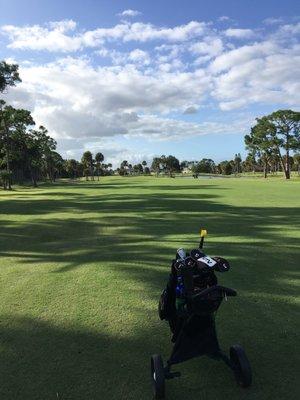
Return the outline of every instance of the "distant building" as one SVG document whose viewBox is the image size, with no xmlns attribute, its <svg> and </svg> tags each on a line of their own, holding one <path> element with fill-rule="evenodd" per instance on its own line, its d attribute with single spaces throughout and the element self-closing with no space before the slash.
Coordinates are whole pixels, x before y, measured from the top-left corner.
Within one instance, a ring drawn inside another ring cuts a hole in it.
<svg viewBox="0 0 300 400">
<path fill-rule="evenodd" d="M 185 174 L 191 173 L 192 169 L 192 167 L 198 163 L 197 161 L 187 161 L 186 163 L 185 161 L 185 165 L 182 169 L 182 173 Z"/>
</svg>

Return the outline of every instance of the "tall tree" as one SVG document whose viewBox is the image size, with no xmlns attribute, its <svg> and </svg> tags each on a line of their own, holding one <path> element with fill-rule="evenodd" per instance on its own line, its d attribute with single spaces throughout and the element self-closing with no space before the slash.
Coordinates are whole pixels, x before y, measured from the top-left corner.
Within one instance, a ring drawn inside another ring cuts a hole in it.
<svg viewBox="0 0 300 400">
<path fill-rule="evenodd" d="M 142 174 L 144 170 L 142 165 L 143 164 L 139 163 L 133 166 L 133 172 L 136 174 Z"/>
<path fill-rule="evenodd" d="M 21 82 L 20 76 L 19 75 L 18 68 L 19 68 L 17 64 L 10 64 L 4 61 L 0 61 L 0 92 L 4 92 L 5 89 L 9 86 L 15 86 L 16 83 Z"/>
<path fill-rule="evenodd" d="M 256 141 L 256 145 L 260 151 L 266 152 L 269 155 L 276 151 L 279 158 L 286 179 L 290 179 L 290 153 L 292 150 L 296 150 L 300 148 L 300 112 L 296 112 L 291 110 L 279 110 L 269 115 L 257 119 L 257 123 L 254 131 L 252 134 L 253 143 Z M 282 154 L 282 150 L 285 151 L 285 158 Z M 249 139 L 245 137 L 246 142 Z"/>
<path fill-rule="evenodd" d="M 151 168 L 156 174 L 157 175 L 159 174 L 161 166 L 160 158 L 158 157 L 154 157 L 152 163 Z"/>
<path fill-rule="evenodd" d="M 41 176 L 48 177 L 51 181 L 55 181 L 56 176 L 63 166 L 63 158 L 55 151 L 56 147 L 56 142 L 47 133 L 49 132 L 42 125 L 36 130 L 31 129 L 26 135 L 27 157 L 27 163 L 31 178 L 32 183 L 34 187 L 37 187 L 37 183 Z"/>
<path fill-rule="evenodd" d="M 74 179 L 78 177 L 78 166 L 79 162 L 74 159 L 69 159 L 65 161 L 65 167 L 67 172 L 69 176 L 69 178 Z"/>
<path fill-rule="evenodd" d="M 4 151 L 4 159 L 2 162 L 5 164 L 7 173 L 11 175 L 11 163 L 13 148 L 12 149 L 13 136 L 20 134 L 25 134 L 28 127 L 35 124 L 31 115 L 30 111 L 22 109 L 16 109 L 11 106 L 5 104 L 4 100 L 0 100 L 0 142 L 2 147 Z M 11 190 L 11 178 L 8 185 L 8 189 Z"/>
<path fill-rule="evenodd" d="M 236 155 L 235 153 L 234 164 L 235 173 L 238 174 L 241 172 L 241 165 L 242 159 L 240 153 L 237 153 Z"/>
<path fill-rule="evenodd" d="M 213 160 L 204 158 L 205 159 L 200 160 L 199 163 L 192 166 L 192 172 L 197 175 L 197 174 L 202 173 L 214 173 L 215 171 L 215 164 Z"/>
<path fill-rule="evenodd" d="M 286 179 L 290 179 L 290 166 L 291 168 L 290 159 L 290 151 L 300 149 L 300 112 L 296 112 L 291 110 L 278 110 L 267 117 L 272 124 L 275 128 L 276 136 L 276 141 L 278 153 L 281 159 L 280 150 L 281 146 L 286 152 L 285 156 L 285 160 L 282 160 L 282 164 L 285 174 Z"/>
<path fill-rule="evenodd" d="M 123 176 L 128 174 L 128 172 L 129 164 L 127 160 L 123 160 L 120 165 L 119 172 L 119 174 Z"/>
<path fill-rule="evenodd" d="M 143 172 L 145 172 L 145 169 L 147 165 L 147 161 L 143 160 L 142 163 L 143 168 Z"/>
<path fill-rule="evenodd" d="M 61 167 L 62 158 L 55 151 L 57 144 L 55 140 L 48 135 L 48 130 L 44 126 L 40 126 L 38 130 L 31 132 L 35 135 L 35 139 L 37 142 L 39 147 L 43 162 L 43 167 L 45 171 L 45 175 L 47 176 L 50 181 L 55 181 L 56 175 L 58 171 Z"/>
<path fill-rule="evenodd" d="M 104 155 L 100 152 L 96 153 L 95 157 L 96 165 L 96 169 L 98 181 L 99 181 L 99 177 L 100 173 L 101 165 L 103 163 L 104 159 Z"/>
<path fill-rule="evenodd" d="M 242 166 L 243 170 L 247 172 L 251 172 L 251 170 L 254 174 L 257 164 L 256 160 L 256 156 L 255 152 L 252 151 L 247 155 L 245 160 L 242 162 Z"/>
<path fill-rule="evenodd" d="M 10 168 L 9 137 L 9 129 L 7 123 L 4 119 L 4 117 L 7 117 L 3 111 L 5 103 L 3 100 L 0 100 L 0 137 L 4 135 L 5 139 L 6 167 L 6 171 L 2 171 L 2 179 L 4 183 L 4 189 L 8 189 L 11 190 L 11 173 Z M 15 86 L 16 82 L 21 82 L 18 71 L 18 64 L 10 64 L 4 61 L 0 61 L 0 93 L 4 92 L 8 86 Z"/>
<path fill-rule="evenodd" d="M 82 163 L 84 168 L 84 173 L 87 181 L 89 174 L 92 178 L 93 181 L 94 179 L 94 171 L 93 160 L 93 156 L 91 152 L 89 151 L 85 151 L 87 152 L 84 152 L 82 157 L 81 160 Z"/>
<path fill-rule="evenodd" d="M 165 158 L 165 160 L 166 170 L 167 170 L 170 177 L 174 174 L 172 173 L 180 172 L 180 163 L 178 159 L 174 156 L 170 155 L 169 156 Z"/>
<path fill-rule="evenodd" d="M 245 143 L 247 150 L 257 155 L 259 159 L 263 166 L 264 176 L 266 179 L 268 171 L 268 164 L 270 155 L 274 152 L 275 146 L 276 146 L 274 142 L 275 138 L 275 133 L 274 126 L 264 117 L 261 119 L 257 119 L 257 124 L 251 128 L 251 131 L 249 135 L 245 135 Z"/>
<path fill-rule="evenodd" d="M 233 170 L 233 166 L 231 162 L 226 160 L 224 161 L 222 161 L 218 166 L 218 168 L 221 174 L 225 175 L 229 175 L 232 174 Z"/>
</svg>

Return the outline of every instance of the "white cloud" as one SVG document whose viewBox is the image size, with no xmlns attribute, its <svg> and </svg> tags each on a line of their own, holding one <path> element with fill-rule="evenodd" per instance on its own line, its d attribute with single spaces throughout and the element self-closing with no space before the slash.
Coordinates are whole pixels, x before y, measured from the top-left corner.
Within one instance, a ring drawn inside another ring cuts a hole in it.
<svg viewBox="0 0 300 400">
<path fill-rule="evenodd" d="M 281 26 L 280 25 L 279 31 L 278 33 L 285 36 L 290 35 L 291 38 L 293 35 L 297 35 L 300 34 L 300 22 L 299 22 L 295 24 L 288 24 Z"/>
<path fill-rule="evenodd" d="M 233 51 L 223 55 L 214 62 L 215 71 L 224 71 L 223 73 L 217 74 L 214 80 L 215 84 L 214 95 L 220 102 L 220 106 L 222 110 L 230 110 L 248 106 L 255 103 L 274 104 L 283 104 L 293 107 L 299 107 L 300 101 L 299 83 L 300 81 L 300 46 L 293 46 L 289 48 L 279 48 L 267 42 L 260 45 L 256 44 L 243 49 Z"/>
<path fill-rule="evenodd" d="M 82 151 L 84 141 L 88 143 L 90 147 L 100 140 L 105 142 L 105 138 L 113 138 L 122 135 L 126 137 L 141 137 L 153 140 L 183 139 L 186 137 L 216 133 L 230 133 L 235 132 L 235 125 L 211 121 L 206 121 L 202 123 L 192 123 L 164 116 L 164 112 L 180 110 L 190 113 L 197 109 L 190 105 L 198 102 L 203 92 L 207 90 L 206 78 L 203 72 L 191 73 L 160 73 L 156 76 L 146 76 L 131 67 L 124 67 L 124 69 L 104 68 L 95 68 L 85 59 L 66 58 L 53 63 L 46 64 L 42 66 L 26 65 L 21 67 L 20 71 L 24 81 L 9 92 L 9 100 L 21 107 L 30 107 L 37 124 L 44 124 L 58 141 L 67 144 L 64 154 L 70 157 Z M 124 153 L 117 153 L 113 162 L 122 158 L 127 158 Z"/>
<path fill-rule="evenodd" d="M 150 60 L 149 55 L 147 52 L 140 49 L 136 49 L 132 51 L 131 51 L 128 56 L 128 60 L 139 64 L 140 63 L 146 65 L 150 64 Z"/>
<path fill-rule="evenodd" d="M 146 24 L 139 22 L 134 23 L 124 22 L 111 28 L 100 28 L 92 30 L 74 32 L 76 25 L 74 21 L 70 20 L 53 22 L 45 26 L 35 25 L 22 27 L 11 25 L 5 25 L 1 27 L 1 33 L 9 38 L 9 42 L 8 47 L 12 49 L 22 49 L 41 50 L 57 52 L 72 52 L 77 51 L 86 47 L 99 47 L 108 41 L 116 41 L 127 42 L 131 41 L 144 42 L 156 40 L 174 42 L 182 42 L 187 41 L 204 34 L 208 28 L 209 24 L 202 22 L 192 21 L 184 25 L 176 26 L 173 28 L 157 27 L 149 23 Z"/>
<path fill-rule="evenodd" d="M 230 17 L 226 16 L 222 16 L 217 19 L 220 21 L 229 21 L 232 19 Z"/>
<path fill-rule="evenodd" d="M 267 55 L 271 54 L 275 54 L 281 50 L 278 44 L 272 41 L 265 41 L 263 42 L 257 42 L 252 45 L 248 45 L 242 46 L 226 52 L 215 58 L 215 59 L 211 64 L 210 68 L 213 73 L 218 73 L 229 69 L 234 66 L 242 64 L 248 61 L 258 59 Z"/>
<path fill-rule="evenodd" d="M 140 49 L 135 49 L 129 52 L 121 52 L 114 49 L 109 49 L 104 47 L 101 49 L 94 52 L 102 57 L 110 58 L 115 66 L 119 66 L 129 64 L 134 64 L 136 68 L 146 66 L 150 64 L 151 60 L 148 52 Z"/>
<path fill-rule="evenodd" d="M 145 115 L 140 117 L 137 123 L 131 127 L 129 135 L 131 137 L 137 136 L 138 137 L 148 137 L 149 139 L 162 140 L 168 140 L 172 139 L 179 140 L 194 136 L 199 136 L 211 134 L 227 134 L 239 132 L 243 129 L 246 129 L 249 120 L 245 121 L 245 119 L 238 121 L 229 123 L 213 121 L 208 121 L 201 123 L 188 122 L 175 119 L 158 117 L 155 115 Z"/>
<path fill-rule="evenodd" d="M 201 35 L 203 35 L 207 27 L 207 24 L 203 22 L 191 21 L 185 25 L 177 26 L 173 28 L 157 28 L 151 24 L 137 23 L 131 24 L 123 39 L 125 42 L 133 40 L 143 42 L 151 40 L 164 40 L 173 42 L 177 42 L 186 41 Z"/>
<path fill-rule="evenodd" d="M 113 163 L 113 168 L 117 168 L 123 160 L 126 160 L 133 165 L 146 160 L 146 161 L 150 167 L 152 160 L 155 155 L 151 153 L 133 150 L 128 143 L 120 143 L 121 136 L 117 136 L 115 137 L 103 138 L 96 140 L 90 141 L 85 138 L 83 139 L 64 139 L 59 141 L 59 152 L 66 158 L 71 158 L 80 159 L 84 151 L 89 150 L 94 154 L 100 151 L 105 155 L 104 163 Z"/>
<path fill-rule="evenodd" d="M 270 17 L 263 20 L 264 25 L 265 24 L 268 25 L 272 25 L 279 24 L 283 22 L 283 18 L 278 18 Z"/>
<path fill-rule="evenodd" d="M 145 116 L 137 117 L 141 113 L 167 113 L 171 111 L 186 109 L 191 103 L 201 101 L 202 94 L 206 92 L 209 82 L 202 71 L 197 71 L 193 73 L 166 73 L 158 72 L 149 77 L 128 64 L 121 68 L 108 67 L 96 68 L 91 65 L 87 59 L 69 58 L 40 66 L 29 65 L 21 66 L 20 71 L 23 82 L 9 92 L 8 99 L 18 106 L 30 107 L 37 122 L 45 124 L 56 137 L 98 137 L 137 133 L 137 126 L 141 126 L 138 133 L 142 132 L 142 121 L 146 121 Z M 144 59 L 145 55 L 139 52 L 135 52 L 130 56 Z M 193 84 L 197 80 L 197 85 Z"/>
<path fill-rule="evenodd" d="M 77 24 L 75 21 L 71 20 L 60 20 L 62 21 L 58 21 L 50 22 L 49 24 L 50 28 L 55 29 L 61 32 L 66 32 L 75 30 Z"/>
<path fill-rule="evenodd" d="M 199 109 L 215 107 L 225 111 L 236 110 L 256 104 L 279 105 L 298 108 L 300 103 L 300 45 L 297 36 L 300 29 L 300 24 L 286 24 L 272 29 L 271 33 L 259 36 L 253 41 L 252 31 L 230 28 L 228 36 L 210 24 L 194 21 L 175 27 L 158 27 L 151 24 L 123 22 L 112 27 L 81 31 L 72 19 L 47 24 L 22 27 L 10 26 L 2 27 L 2 32 L 7 38 L 12 60 L 15 48 L 68 52 L 82 51 L 74 57 L 52 58 L 52 62 L 36 63 L 32 52 L 31 59 L 21 62 L 20 71 L 23 83 L 9 90 L 6 98 L 16 106 L 30 108 L 37 122 L 45 125 L 53 135 L 73 151 L 87 140 L 90 145 L 120 137 L 142 137 L 150 140 L 181 139 L 186 137 L 214 133 L 235 133 L 247 129 L 250 120 L 225 121 L 208 120 L 199 112 L 196 117 L 202 122 L 188 122 L 181 120 L 183 114 L 196 113 Z M 122 148 L 114 157 L 124 156 L 127 149 Z M 232 38 L 245 38 L 242 46 Z M 82 52 L 87 47 L 94 49 L 86 53 Z"/>
<path fill-rule="evenodd" d="M 142 13 L 136 10 L 128 9 L 127 9 L 122 12 L 118 14 L 118 16 L 127 17 L 135 17 L 142 14 Z"/>
<path fill-rule="evenodd" d="M 199 101 L 208 88 L 209 81 L 202 70 L 188 73 L 181 72 L 168 73 L 154 72 L 150 75 L 146 75 L 132 66 L 128 65 L 121 68 L 93 68 L 87 60 L 67 58 L 55 63 L 40 67 L 25 68 L 21 71 L 24 79 L 43 93 L 47 93 L 58 100 L 71 101 L 76 108 L 88 107 L 92 104 L 108 113 L 111 109 L 125 111 L 150 112 L 168 112 L 172 110 L 180 109 L 191 103 L 191 99 Z M 38 85 L 40 81 L 44 82 L 43 86 Z M 76 86 L 76 93 L 71 94 L 75 88 Z M 197 80 L 197 86 L 193 83 Z"/>
<path fill-rule="evenodd" d="M 42 27 L 39 25 L 20 27 L 12 25 L 6 25 L 1 27 L 1 33 L 7 36 L 11 42 L 7 46 L 12 49 L 31 49 L 36 50 L 59 51 L 68 52 L 75 51 L 81 48 L 82 44 L 81 36 L 77 35 L 73 36 L 68 36 L 66 32 L 75 30 L 76 24 L 73 20 L 67 20 L 63 21 L 50 23 L 48 27 Z"/>
<path fill-rule="evenodd" d="M 229 28 L 224 32 L 227 37 L 237 38 L 238 39 L 245 39 L 252 38 L 254 35 L 255 37 L 255 32 L 253 30 L 249 29 L 243 29 L 233 28 Z"/>
<path fill-rule="evenodd" d="M 189 48 L 191 52 L 197 55 L 207 55 L 211 57 L 215 57 L 223 51 L 223 43 L 221 39 L 217 37 L 214 37 L 208 36 L 203 38 L 203 40 L 193 43 Z"/>
</svg>

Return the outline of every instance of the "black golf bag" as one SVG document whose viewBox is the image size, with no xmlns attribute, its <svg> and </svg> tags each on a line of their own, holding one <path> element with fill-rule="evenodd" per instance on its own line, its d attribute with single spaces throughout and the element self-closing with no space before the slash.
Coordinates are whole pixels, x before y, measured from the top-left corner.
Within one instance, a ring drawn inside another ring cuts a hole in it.
<svg viewBox="0 0 300 400">
<path fill-rule="evenodd" d="M 161 295 L 158 309 L 160 319 L 168 321 L 172 335 L 171 340 L 174 344 L 170 357 L 165 367 L 160 355 L 152 355 L 151 360 L 151 374 L 155 398 L 162 399 L 165 395 L 165 380 L 180 376 L 180 372 L 171 372 L 171 366 L 201 355 L 206 355 L 215 359 L 221 359 L 234 371 L 237 382 L 244 387 L 251 385 L 251 370 L 249 362 L 242 347 L 238 345 L 231 346 L 229 358 L 219 347 L 215 325 L 215 314 L 224 299 L 230 296 L 236 296 L 237 292 L 232 289 L 219 285 L 215 272 L 227 272 L 230 267 L 228 261 L 220 257 L 207 257 L 200 248 L 192 250 L 190 255 L 180 255 L 181 248 L 172 264 L 168 282 Z"/>
</svg>

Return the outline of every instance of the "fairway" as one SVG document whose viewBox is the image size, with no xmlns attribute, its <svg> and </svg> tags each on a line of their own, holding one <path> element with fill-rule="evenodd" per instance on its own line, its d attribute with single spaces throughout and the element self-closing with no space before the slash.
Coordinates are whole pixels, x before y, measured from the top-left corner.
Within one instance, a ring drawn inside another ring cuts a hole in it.
<svg viewBox="0 0 300 400">
<path fill-rule="evenodd" d="M 128 178 L 106 177 L 99 182 L 61 182 L 36 188 L 17 188 L 12 192 L 0 192 L 0 252 L 1 256 L 0 297 L 0 398 L 10 400 L 139 400 L 152 398 L 150 379 L 150 354 L 161 353 L 166 360 L 171 349 L 169 328 L 166 323 L 159 320 L 157 312 L 158 299 L 168 277 L 170 262 L 178 247 L 197 248 L 199 227 L 205 227 L 208 231 L 205 249 L 208 255 L 220 255 L 228 258 L 232 267 L 228 273 L 219 276 L 220 283 L 236 289 L 239 296 L 223 303 L 217 314 L 217 327 L 221 345 L 226 351 L 232 343 L 239 343 L 245 347 L 253 368 L 253 386 L 245 390 L 237 386 L 230 370 L 221 363 L 202 357 L 180 365 L 182 378 L 167 382 L 167 398 L 171 400 L 216 400 L 229 399 L 274 400 L 299 398 L 299 354 L 296 350 L 300 328 L 297 278 L 300 255 L 300 181 L 290 181 L 235 178 L 219 179 L 158 178 L 141 176 Z"/>
</svg>

